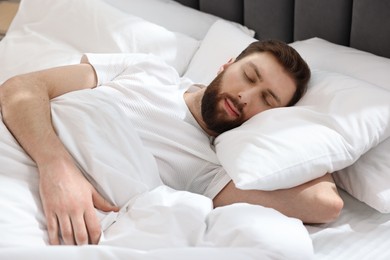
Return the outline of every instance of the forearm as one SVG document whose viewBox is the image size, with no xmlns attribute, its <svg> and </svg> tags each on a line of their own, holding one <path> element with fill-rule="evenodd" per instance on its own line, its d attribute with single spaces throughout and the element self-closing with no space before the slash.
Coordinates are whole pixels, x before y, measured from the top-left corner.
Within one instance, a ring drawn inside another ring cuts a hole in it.
<svg viewBox="0 0 390 260">
<path fill-rule="evenodd" d="M 238 190 L 231 181 L 215 198 L 214 203 L 215 207 L 227 205 L 234 203 L 243 202 L 273 208 L 290 217 L 294 217 L 300 219 L 305 223 L 326 223 L 335 220 L 338 216 L 343 206 L 343 202 L 338 194 L 336 186 L 330 173 L 320 178 L 293 188 L 289 189 L 271 191 L 249 190 Z"/>
</svg>

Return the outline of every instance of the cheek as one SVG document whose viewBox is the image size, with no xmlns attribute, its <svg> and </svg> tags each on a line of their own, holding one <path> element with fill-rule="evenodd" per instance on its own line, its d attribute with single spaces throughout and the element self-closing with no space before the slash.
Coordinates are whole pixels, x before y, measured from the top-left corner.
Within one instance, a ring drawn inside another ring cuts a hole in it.
<svg viewBox="0 0 390 260">
<path fill-rule="evenodd" d="M 221 78 L 220 87 L 220 92 L 231 93 L 229 94 L 238 93 L 240 89 L 240 84 L 241 84 L 238 78 L 233 75 L 226 73 L 224 73 L 222 80 Z"/>
<path fill-rule="evenodd" d="M 245 121 L 260 113 L 265 111 L 269 109 L 270 109 L 270 107 L 260 104 L 256 104 L 251 107 L 247 107 L 246 111 L 244 108 L 245 120 Z"/>
<path fill-rule="evenodd" d="M 253 108 L 245 110 L 244 111 L 244 119 L 245 121 L 260 113 L 264 111 L 264 109 L 258 108 Z"/>
</svg>

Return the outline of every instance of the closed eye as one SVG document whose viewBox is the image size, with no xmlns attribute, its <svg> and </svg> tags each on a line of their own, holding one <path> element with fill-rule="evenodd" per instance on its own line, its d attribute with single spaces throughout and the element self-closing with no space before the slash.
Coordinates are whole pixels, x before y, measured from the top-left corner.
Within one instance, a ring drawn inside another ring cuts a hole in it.
<svg viewBox="0 0 390 260">
<path fill-rule="evenodd" d="M 266 90 L 262 92 L 262 97 L 265 103 L 269 106 L 273 107 L 277 107 L 281 106 L 281 101 L 279 97 L 275 95 L 275 93 L 269 89 Z"/>
<path fill-rule="evenodd" d="M 244 72 L 244 76 L 247 81 L 251 83 L 256 83 L 256 79 L 254 79 L 254 78 L 249 76 L 246 72 Z"/>
<path fill-rule="evenodd" d="M 269 98 L 271 98 L 269 94 L 265 92 L 262 92 L 262 97 L 261 97 L 265 105 L 270 106 L 268 107 L 272 107 L 271 103 L 269 102 Z"/>
</svg>

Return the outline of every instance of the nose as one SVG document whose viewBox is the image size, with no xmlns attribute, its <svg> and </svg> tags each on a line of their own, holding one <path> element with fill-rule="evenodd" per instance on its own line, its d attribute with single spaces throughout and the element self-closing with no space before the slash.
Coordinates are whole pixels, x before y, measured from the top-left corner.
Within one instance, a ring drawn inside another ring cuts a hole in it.
<svg viewBox="0 0 390 260">
<path fill-rule="evenodd" d="M 243 112 L 245 116 L 246 120 L 259 113 L 267 109 L 261 99 L 261 88 L 253 87 L 241 91 L 238 93 L 239 101 L 242 107 Z"/>
<path fill-rule="evenodd" d="M 238 95 L 241 105 L 242 103 L 244 107 L 245 105 L 246 107 L 247 103 L 243 97 L 243 94 L 240 92 Z"/>
<path fill-rule="evenodd" d="M 258 99 L 259 95 L 258 90 L 257 88 L 248 88 L 243 90 L 242 90 L 238 93 L 238 97 L 239 97 L 241 103 L 245 106 L 254 102 L 256 103 L 256 100 L 254 99 Z"/>
</svg>

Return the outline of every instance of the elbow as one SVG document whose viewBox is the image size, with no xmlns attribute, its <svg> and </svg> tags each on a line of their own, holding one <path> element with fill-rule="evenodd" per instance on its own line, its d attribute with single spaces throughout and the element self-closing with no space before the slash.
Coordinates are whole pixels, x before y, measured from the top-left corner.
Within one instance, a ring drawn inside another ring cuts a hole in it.
<svg viewBox="0 0 390 260">
<path fill-rule="evenodd" d="M 30 88 L 32 81 L 33 83 L 33 78 L 29 78 L 28 76 L 22 75 L 18 75 L 20 76 L 15 76 L 9 79 L 3 83 L 0 87 L 0 112 L 2 116 L 2 120 L 6 123 L 10 111 L 17 110 L 19 106 L 23 104 L 32 98 L 35 94 L 35 89 Z"/>
<path fill-rule="evenodd" d="M 317 209 L 318 214 L 316 223 L 330 223 L 335 221 L 339 217 L 342 210 L 344 206 L 344 203 L 341 197 L 338 194 L 334 196 L 324 196 L 318 195 L 320 196 L 316 198 L 318 208 Z M 328 195 L 330 194 L 325 194 Z"/>
<path fill-rule="evenodd" d="M 16 91 L 18 86 L 20 86 L 22 81 L 24 81 L 23 76 L 19 75 L 20 76 L 15 76 L 10 78 L 3 83 L 0 87 L 0 101 L 3 101 L 0 103 L 3 103 L 9 95 Z"/>
<path fill-rule="evenodd" d="M 0 111 L 3 112 L 4 108 L 5 107 L 12 101 L 15 94 L 17 90 L 17 85 L 18 87 L 20 80 L 21 82 L 20 76 L 16 76 L 9 79 L 2 84 L 0 88 Z"/>
<path fill-rule="evenodd" d="M 339 199 L 335 199 L 331 204 L 330 202 L 327 208 L 328 208 L 328 213 L 329 214 L 325 215 L 325 218 L 323 222 L 326 223 L 335 222 L 333 221 L 337 220 L 340 215 L 343 208 L 344 204 L 343 200 L 341 198 L 337 198 Z"/>
<path fill-rule="evenodd" d="M 13 77 L 4 82 L 0 87 L 0 111 L 3 112 L 3 108 L 7 105 L 7 103 L 10 99 L 15 91 L 14 85 L 15 86 L 19 85 L 18 84 L 17 82 L 21 80 L 18 78 L 20 77 L 16 76 L 14 77 Z"/>
</svg>

